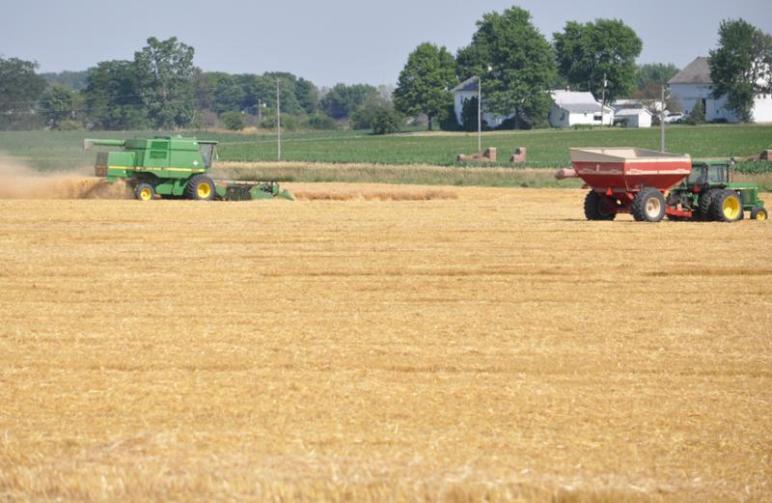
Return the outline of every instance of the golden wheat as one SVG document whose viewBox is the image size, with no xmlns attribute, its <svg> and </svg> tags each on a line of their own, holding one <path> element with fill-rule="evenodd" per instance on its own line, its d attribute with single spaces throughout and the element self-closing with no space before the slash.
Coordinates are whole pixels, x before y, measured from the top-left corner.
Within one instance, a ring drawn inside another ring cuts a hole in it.
<svg viewBox="0 0 772 503">
<path fill-rule="evenodd" d="M 279 500 L 608 501 L 766 499 L 772 477 L 772 345 L 770 337 L 772 297 L 772 226 L 757 222 L 640 224 L 625 216 L 614 222 L 584 222 L 581 191 L 439 188 L 458 199 L 371 201 L 361 195 L 345 201 L 202 203 L 184 201 L 0 200 L 0 500 Z M 392 190 L 385 187 L 294 187 L 290 189 L 358 194 Z"/>
</svg>

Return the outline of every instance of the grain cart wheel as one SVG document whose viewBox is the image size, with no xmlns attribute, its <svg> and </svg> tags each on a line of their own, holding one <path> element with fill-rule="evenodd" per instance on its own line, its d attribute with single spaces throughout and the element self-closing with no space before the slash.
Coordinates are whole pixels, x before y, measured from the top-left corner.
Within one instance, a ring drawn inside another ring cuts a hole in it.
<svg viewBox="0 0 772 503">
<path fill-rule="evenodd" d="M 198 200 L 213 200 L 216 194 L 215 185 L 212 179 L 205 175 L 194 175 L 188 182 L 186 188 L 186 195 L 189 199 Z"/>
<path fill-rule="evenodd" d="M 767 220 L 768 216 L 767 210 L 763 208 L 754 208 L 751 212 L 751 219 L 762 221 L 763 221 Z"/>
<path fill-rule="evenodd" d="M 713 220 L 725 222 L 732 222 L 740 220 L 743 216 L 743 209 L 742 202 L 738 194 L 730 190 L 722 190 L 713 201 L 710 214 Z"/>
<path fill-rule="evenodd" d="M 153 199 L 156 194 L 155 190 L 153 186 L 145 182 L 141 182 L 135 186 L 134 193 L 136 199 L 142 201 L 149 201 Z"/>
<path fill-rule="evenodd" d="M 636 221 L 658 222 L 663 219 L 666 211 L 666 202 L 662 193 L 658 190 L 654 188 L 644 188 L 634 197 L 631 207 L 631 211 Z"/>
<path fill-rule="evenodd" d="M 608 200 L 598 193 L 592 190 L 586 196 L 584 204 L 584 209 L 585 215 L 588 220 L 613 220 L 616 216 L 616 212 L 610 210 Z"/>
<path fill-rule="evenodd" d="M 697 211 L 697 220 L 708 221 L 712 220 L 711 213 L 711 208 L 713 201 L 722 191 L 721 189 L 710 189 L 700 196 Z"/>
</svg>

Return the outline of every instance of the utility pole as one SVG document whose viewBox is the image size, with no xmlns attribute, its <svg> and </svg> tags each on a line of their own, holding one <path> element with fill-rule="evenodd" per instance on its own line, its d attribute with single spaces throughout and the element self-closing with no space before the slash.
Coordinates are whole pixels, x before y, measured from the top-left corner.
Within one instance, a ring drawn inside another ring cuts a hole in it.
<svg viewBox="0 0 772 503">
<path fill-rule="evenodd" d="M 280 104 L 280 82 L 278 78 L 276 81 L 276 94 L 277 116 L 277 158 L 279 162 L 282 158 L 281 145 L 281 127 Z"/>
<path fill-rule="evenodd" d="M 665 111 L 665 86 L 664 83 L 661 87 L 661 99 L 660 122 L 660 151 L 664 153 L 665 151 Z"/>
<path fill-rule="evenodd" d="M 478 124 L 478 152 L 482 154 L 481 139 L 481 77 L 478 76 L 478 104 L 477 102 L 478 108 L 477 112 Z"/>
<path fill-rule="evenodd" d="M 605 98 L 607 83 L 607 75 L 605 71 L 603 75 L 602 97 L 602 101 L 601 106 L 602 104 L 601 117 L 601 126 L 603 126 L 605 122 Z"/>
</svg>

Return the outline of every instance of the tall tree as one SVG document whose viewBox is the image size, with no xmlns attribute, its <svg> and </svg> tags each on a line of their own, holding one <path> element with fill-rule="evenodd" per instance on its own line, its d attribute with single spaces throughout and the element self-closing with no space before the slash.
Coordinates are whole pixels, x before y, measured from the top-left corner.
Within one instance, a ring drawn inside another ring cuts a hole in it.
<svg viewBox="0 0 772 503">
<path fill-rule="evenodd" d="M 636 69 L 635 61 L 642 49 L 642 42 L 633 29 L 624 24 L 621 20 L 600 19 L 583 24 L 572 21 L 566 23 L 563 33 L 553 33 L 554 44 L 557 55 L 558 69 L 568 82 L 579 90 L 592 92 L 596 99 L 600 99 L 604 92 L 604 84 L 606 101 L 610 102 L 631 93 L 635 85 Z"/>
<path fill-rule="evenodd" d="M 138 76 L 139 90 L 148 113 L 148 117 L 155 128 L 161 129 L 190 126 L 195 116 L 196 104 L 194 83 L 193 48 L 178 41 L 175 36 L 161 42 L 156 37 L 150 37 L 142 50 L 135 53 L 134 65 Z"/>
<path fill-rule="evenodd" d="M 55 84 L 44 93 L 40 100 L 40 109 L 48 124 L 52 129 L 59 129 L 64 121 L 74 119 L 79 108 L 79 94 L 75 91 L 68 87 L 60 84 Z"/>
<path fill-rule="evenodd" d="M 430 43 L 422 43 L 409 56 L 406 64 L 399 76 L 397 88 L 394 93 L 394 103 L 396 110 L 408 115 L 426 114 L 428 121 L 428 129 L 433 130 L 433 119 L 446 113 L 453 100 L 450 90 L 457 82 L 455 71 L 455 58 L 443 47 L 439 47 Z"/>
<path fill-rule="evenodd" d="M 300 106 L 306 114 L 313 114 L 319 109 L 319 90 L 312 82 L 302 78 L 298 78 L 295 84 L 295 94 Z"/>
<path fill-rule="evenodd" d="M 665 85 L 680 70 L 674 64 L 668 64 L 655 63 L 641 65 L 637 67 L 635 77 L 635 90 L 633 94 L 633 98 L 644 99 L 659 99 L 661 96 L 661 87 Z"/>
<path fill-rule="evenodd" d="M 487 111 L 502 114 L 509 114 L 516 110 L 518 126 L 526 128 L 545 124 L 551 101 L 548 90 L 556 75 L 553 51 L 543 35 L 533 26 L 529 12 L 518 7 L 512 7 L 500 13 L 487 13 L 477 24 L 477 30 L 470 45 L 460 50 L 457 56 L 458 74 L 461 79 L 477 76 L 481 77 L 482 84 L 483 106 Z"/>
<path fill-rule="evenodd" d="M 44 78 L 35 73 L 36 63 L 15 58 L 4 59 L 0 57 L 0 128 L 7 127 L 15 127 L 30 118 L 38 100 L 46 88 L 47 84 Z"/>
<path fill-rule="evenodd" d="M 117 130 L 126 129 L 139 129 L 147 126 L 147 112 L 142 97 L 139 93 L 139 86 L 138 79 L 133 62 L 115 60 L 100 62 L 88 75 L 86 88 L 84 92 L 86 109 L 88 120 L 97 129 Z"/>
<path fill-rule="evenodd" d="M 357 84 L 349 86 L 339 83 L 329 90 L 325 96 L 321 99 L 320 104 L 322 110 L 330 116 L 336 119 L 342 119 L 350 117 L 354 112 L 370 98 L 377 96 L 378 92 L 376 88 L 370 85 L 364 84 Z"/>
<path fill-rule="evenodd" d="M 713 81 L 713 96 L 717 98 L 726 94 L 728 107 L 743 121 L 751 121 L 754 96 L 758 93 L 772 93 L 772 37 L 744 20 L 723 20 L 719 29 L 719 48 L 710 51 L 711 80 Z"/>
</svg>

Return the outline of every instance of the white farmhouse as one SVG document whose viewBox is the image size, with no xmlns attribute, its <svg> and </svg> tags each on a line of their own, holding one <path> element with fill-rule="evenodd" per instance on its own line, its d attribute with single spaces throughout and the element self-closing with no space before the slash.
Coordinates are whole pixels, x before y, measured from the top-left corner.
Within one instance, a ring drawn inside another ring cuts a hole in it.
<svg viewBox="0 0 772 503">
<path fill-rule="evenodd" d="M 549 122 L 552 127 L 563 128 L 579 125 L 612 125 L 614 118 L 614 110 L 608 106 L 603 107 L 593 96 L 591 92 L 578 92 L 562 90 L 551 91 L 553 102 L 549 115 Z"/>
<path fill-rule="evenodd" d="M 652 126 L 652 114 L 647 108 L 623 108 L 616 110 L 614 117 L 614 123 L 629 128 L 647 128 Z"/>
<path fill-rule="evenodd" d="M 668 83 L 671 96 L 680 102 L 684 114 L 688 115 L 699 100 L 704 106 L 706 121 L 718 121 L 737 122 L 738 118 L 727 106 L 727 96 L 722 96 L 717 99 L 712 97 L 712 81 L 710 73 L 709 57 L 698 57 L 672 78 Z M 752 108 L 752 122 L 772 122 L 772 95 L 766 94 L 757 94 L 754 99 L 754 104 Z"/>
<path fill-rule="evenodd" d="M 461 83 L 452 90 L 454 97 L 454 111 L 458 125 L 463 125 L 463 111 L 464 103 L 469 100 L 478 98 L 478 77 L 471 77 Z M 485 111 L 485 103 L 482 99 L 482 119 L 488 128 L 495 128 L 501 125 L 505 120 L 514 116 L 514 113 L 505 116 L 492 113 Z"/>
</svg>

